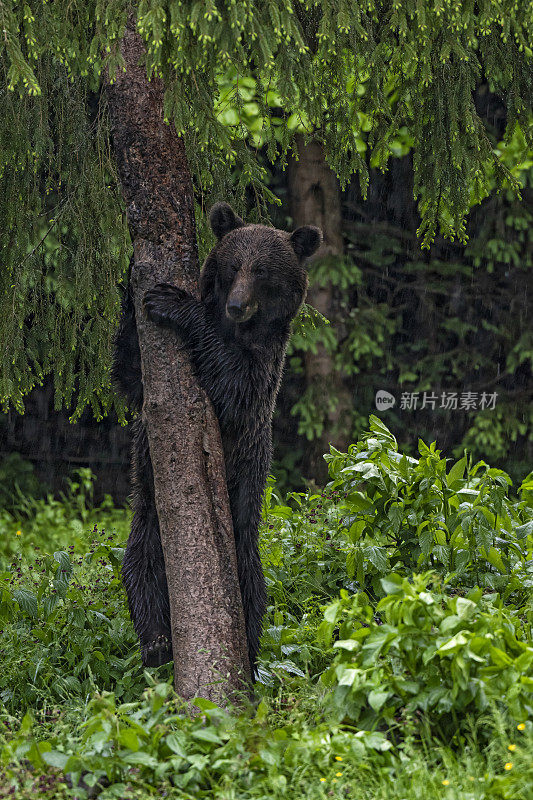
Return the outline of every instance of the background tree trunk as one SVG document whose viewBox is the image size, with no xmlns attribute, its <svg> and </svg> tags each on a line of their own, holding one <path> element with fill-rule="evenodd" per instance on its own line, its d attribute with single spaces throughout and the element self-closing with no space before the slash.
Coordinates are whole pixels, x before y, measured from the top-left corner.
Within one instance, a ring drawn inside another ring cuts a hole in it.
<svg viewBox="0 0 533 800">
<path fill-rule="evenodd" d="M 344 251 L 342 232 L 342 213 L 340 188 L 337 178 L 326 162 L 322 145 L 316 141 L 305 144 L 304 136 L 299 135 L 297 139 L 299 159 L 292 158 L 289 163 L 288 179 L 291 212 L 294 228 L 308 224 L 318 225 L 323 231 L 323 243 L 311 260 L 318 260 L 330 256 L 342 256 Z M 336 398 L 336 406 L 326 412 L 323 432 L 307 448 L 303 466 L 303 474 L 322 485 L 328 480 L 327 466 L 322 456 L 329 451 L 329 444 L 332 443 L 341 450 L 345 450 L 350 442 L 349 422 L 345 419 L 346 413 L 353 405 L 353 399 L 345 386 L 341 375 L 336 369 L 332 355 L 323 346 L 319 346 L 317 354 L 307 350 L 304 356 L 305 379 L 308 388 L 314 384 L 320 393 L 325 392 L 326 403 Z M 334 311 L 333 286 L 329 283 L 318 285 L 311 282 L 307 295 L 307 302 L 327 318 L 332 318 Z"/>
<path fill-rule="evenodd" d="M 169 591 L 176 691 L 185 698 L 201 695 L 219 703 L 236 689 L 242 690 L 250 675 L 243 612 L 237 574 L 236 554 L 225 476 L 224 460 L 218 423 L 209 400 L 197 384 L 185 352 L 174 334 L 147 322 L 141 307 L 145 291 L 160 282 L 171 282 L 198 296 L 198 266 L 193 189 L 183 143 L 172 126 L 163 122 L 163 86 L 159 80 L 148 81 L 143 61 L 144 46 L 130 18 L 121 47 L 127 68 L 107 87 L 114 149 L 134 247 L 134 263 L 131 276 L 141 354 L 144 395 L 142 417 L 147 430 L 154 475 L 156 499 Z"/>
</svg>

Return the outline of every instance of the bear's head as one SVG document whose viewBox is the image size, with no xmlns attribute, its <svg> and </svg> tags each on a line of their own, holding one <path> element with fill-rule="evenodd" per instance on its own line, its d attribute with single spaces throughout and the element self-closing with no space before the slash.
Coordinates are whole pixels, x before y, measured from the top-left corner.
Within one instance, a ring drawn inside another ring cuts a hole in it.
<svg viewBox="0 0 533 800">
<path fill-rule="evenodd" d="M 317 250 L 322 240 L 321 230 L 313 226 L 302 226 L 291 234 L 268 226 L 256 224 L 245 224 L 227 203 L 216 203 L 210 212 L 210 224 L 218 242 L 205 260 L 200 283 L 201 297 L 204 302 L 216 306 L 225 324 L 242 329 L 257 325 L 266 326 L 276 323 L 289 322 L 296 314 L 305 298 L 308 281 L 305 260 Z"/>
</svg>

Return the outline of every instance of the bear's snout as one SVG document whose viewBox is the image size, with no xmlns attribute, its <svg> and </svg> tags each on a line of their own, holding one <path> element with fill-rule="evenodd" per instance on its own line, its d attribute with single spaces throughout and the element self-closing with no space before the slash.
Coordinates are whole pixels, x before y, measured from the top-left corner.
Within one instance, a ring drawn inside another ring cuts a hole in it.
<svg viewBox="0 0 533 800">
<path fill-rule="evenodd" d="M 229 298 L 226 305 L 226 313 L 229 318 L 238 323 L 245 322 L 249 320 L 257 310 L 257 303 L 252 303 L 236 298 Z"/>
</svg>

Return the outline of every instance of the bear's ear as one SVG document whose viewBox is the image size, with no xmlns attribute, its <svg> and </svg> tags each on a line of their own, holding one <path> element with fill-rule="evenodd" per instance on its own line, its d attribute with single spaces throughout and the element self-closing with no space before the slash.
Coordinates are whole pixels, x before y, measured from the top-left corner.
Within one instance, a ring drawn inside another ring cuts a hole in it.
<svg viewBox="0 0 533 800">
<path fill-rule="evenodd" d="M 210 225 L 217 239 L 222 239 L 226 234 L 235 229 L 245 226 L 244 221 L 236 214 L 228 203 L 222 202 L 217 202 L 212 208 L 210 212 Z"/>
<path fill-rule="evenodd" d="M 297 228 L 290 236 L 290 242 L 297 256 L 302 259 L 309 257 L 318 249 L 322 241 L 322 232 L 318 227 L 308 225 Z"/>
</svg>

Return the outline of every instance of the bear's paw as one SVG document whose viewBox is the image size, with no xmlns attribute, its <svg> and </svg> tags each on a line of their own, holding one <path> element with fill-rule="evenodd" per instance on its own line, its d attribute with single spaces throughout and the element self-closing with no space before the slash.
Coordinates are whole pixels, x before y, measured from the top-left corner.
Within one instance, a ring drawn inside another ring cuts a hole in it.
<svg viewBox="0 0 533 800">
<path fill-rule="evenodd" d="M 184 302 L 194 299 L 189 293 L 182 289 L 173 285 L 162 283 L 147 291 L 144 296 L 143 301 L 143 305 L 144 311 L 147 317 L 154 322 L 161 323 L 168 321 Z"/>
<path fill-rule="evenodd" d="M 141 655 L 143 666 L 148 667 L 156 667 L 166 663 L 173 659 L 172 644 L 169 638 L 165 635 L 161 634 L 151 641 L 141 647 Z"/>
</svg>

